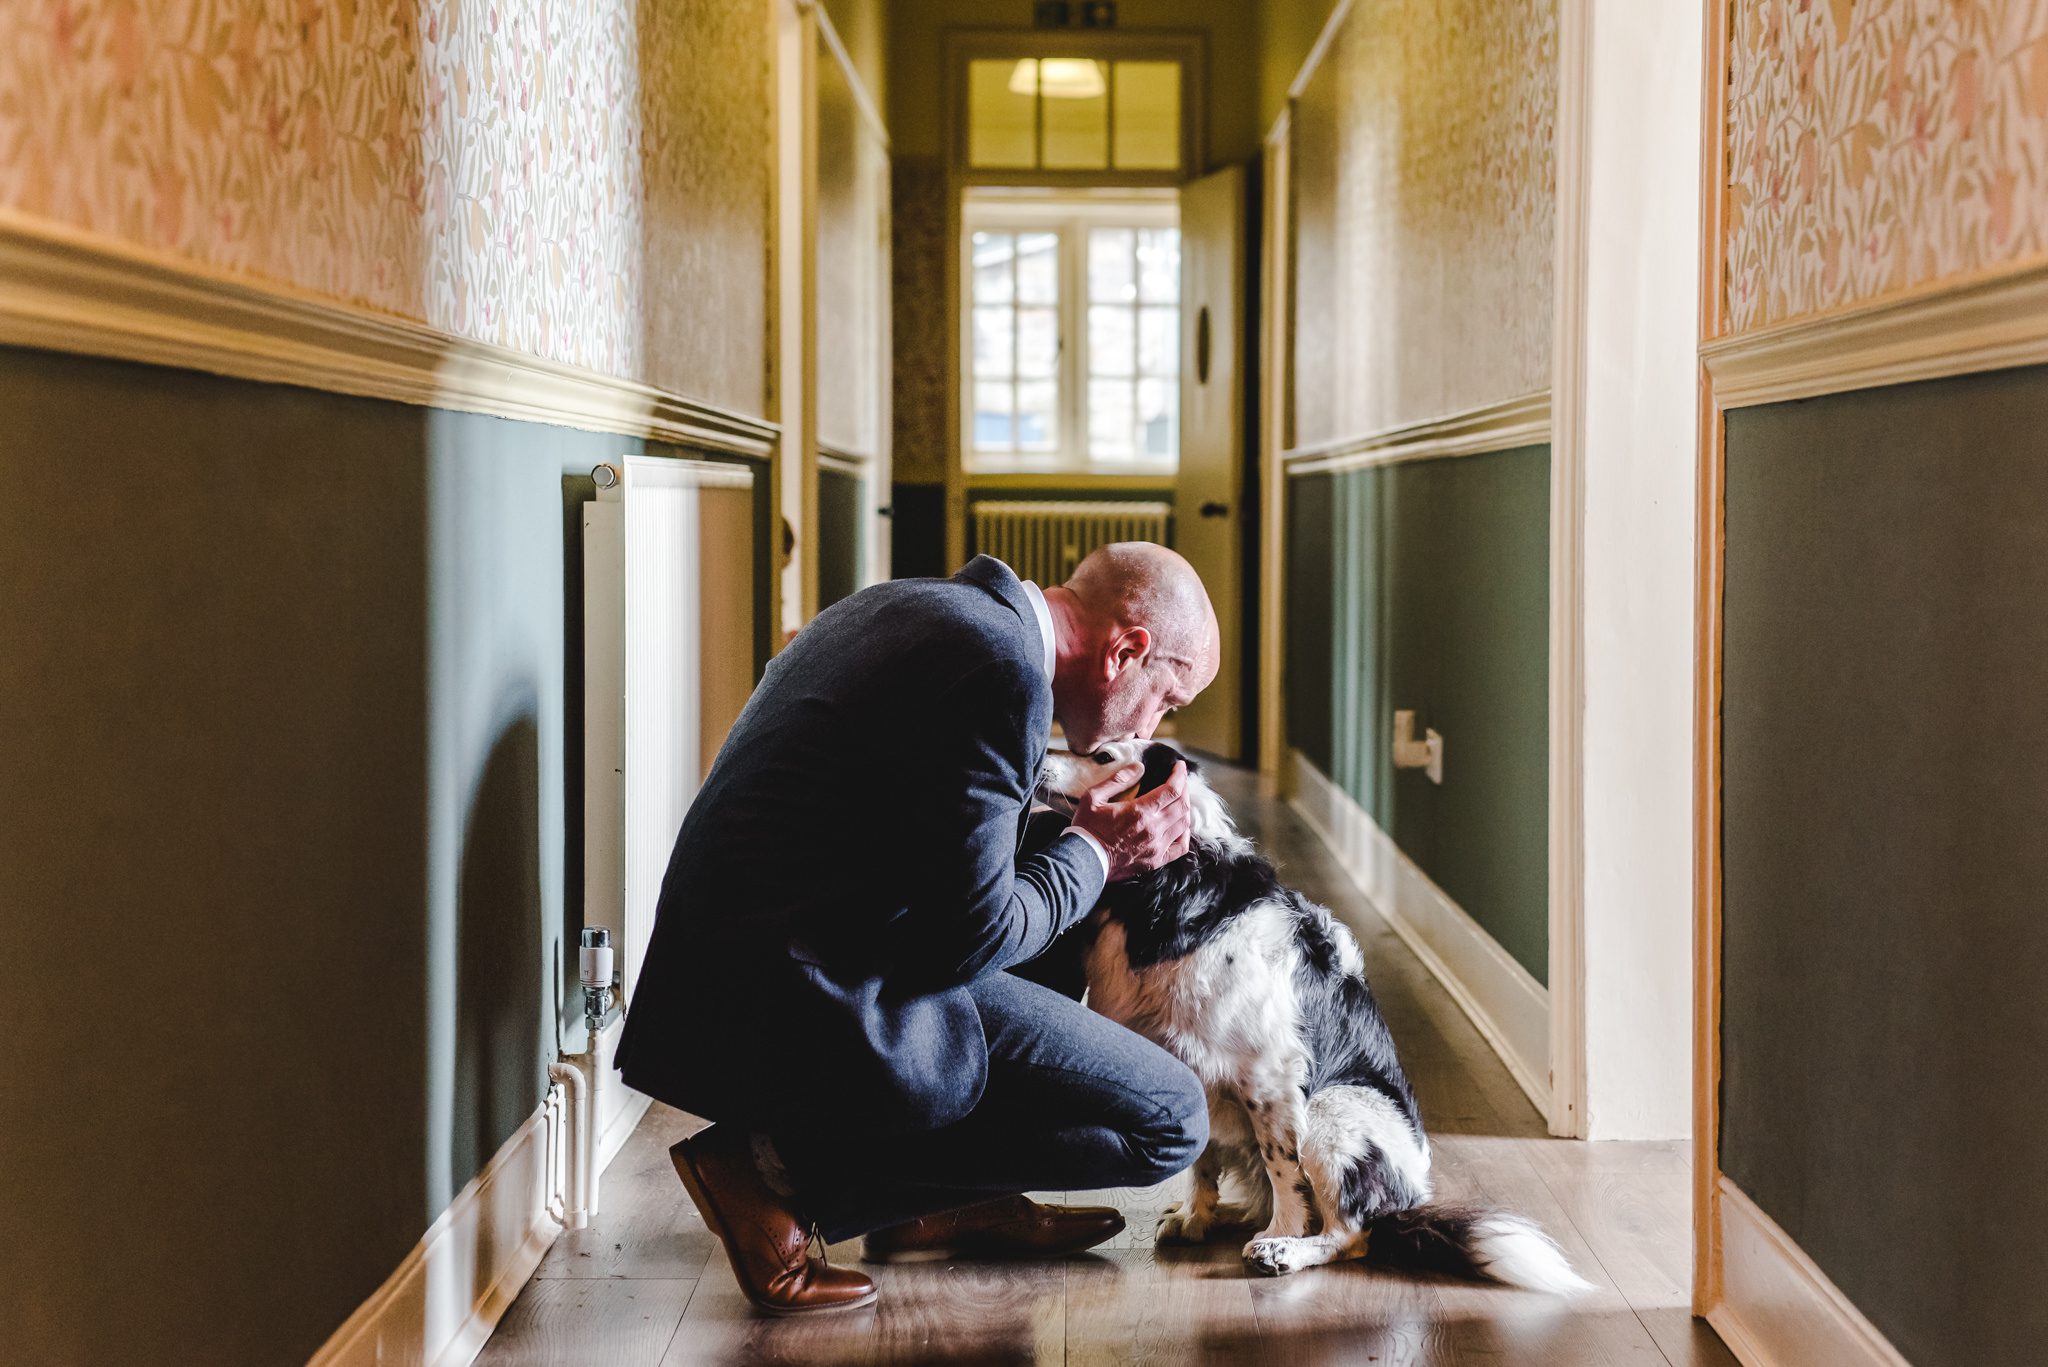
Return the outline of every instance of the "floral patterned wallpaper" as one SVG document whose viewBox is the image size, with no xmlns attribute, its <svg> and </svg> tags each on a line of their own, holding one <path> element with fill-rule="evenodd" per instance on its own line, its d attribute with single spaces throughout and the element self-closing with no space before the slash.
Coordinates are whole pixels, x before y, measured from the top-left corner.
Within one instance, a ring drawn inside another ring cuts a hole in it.
<svg viewBox="0 0 2048 1367">
<path fill-rule="evenodd" d="M 888 335 L 889 153 L 859 112 L 851 81 L 821 39 L 816 65 L 818 90 L 817 329 L 818 430 L 821 440 L 847 454 L 873 457 L 883 452 L 886 435 L 882 423 L 886 359 L 882 354 Z"/>
<path fill-rule="evenodd" d="M 220 269 L 304 288 L 483 340 L 760 412 L 765 382 L 768 167 L 769 67 L 764 11 L 742 4 L 646 4 L 615 0 L 12 0 L 0 7 L 0 204 Z M 736 308 L 681 323 L 647 301 L 650 280 L 669 294 L 697 285 Z M 694 205 L 723 228 L 718 261 L 693 260 L 689 237 L 670 230 Z M 754 304 L 737 303 L 751 278 Z"/>
<path fill-rule="evenodd" d="M 1296 298 L 1294 446 L 1312 445 L 1454 414 L 1547 388 L 1550 382 L 1555 184 L 1554 138 L 1558 73 L 1556 0 L 1385 0 L 1355 7 L 1294 112 L 1292 169 L 1296 196 Z"/>
<path fill-rule="evenodd" d="M 1727 329 L 1737 332 L 1861 302 L 1944 279 L 2039 257 L 2048 249 L 2048 0 L 1736 0 L 1729 39 L 1725 302 Z"/>
<path fill-rule="evenodd" d="M 944 160 L 934 156 L 897 156 L 893 162 L 891 188 L 892 350 L 892 467 L 896 483 L 942 483 L 952 417 L 947 401 L 948 363 L 948 323 L 943 291 L 931 282 L 943 280 L 950 245 L 947 233 L 947 180 Z"/>
<path fill-rule="evenodd" d="M 419 152 L 422 178 L 423 294 L 427 322 L 454 332 L 636 378 L 644 374 L 638 319 L 641 298 L 639 141 L 637 49 L 632 6 L 619 0 L 565 5 L 536 0 L 427 0 L 420 10 L 424 116 Z"/>
<path fill-rule="evenodd" d="M 774 176 L 770 8 L 757 0 L 640 0 L 643 213 L 642 296 L 645 348 L 641 379 L 748 414 L 767 416 L 772 335 L 769 310 Z M 565 0 L 538 0 L 559 7 Z"/>
</svg>

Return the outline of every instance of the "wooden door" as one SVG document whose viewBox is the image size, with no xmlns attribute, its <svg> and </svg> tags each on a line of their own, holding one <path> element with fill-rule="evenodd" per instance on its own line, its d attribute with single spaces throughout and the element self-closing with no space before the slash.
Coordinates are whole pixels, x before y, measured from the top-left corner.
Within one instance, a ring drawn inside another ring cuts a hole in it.
<svg viewBox="0 0 2048 1367">
<path fill-rule="evenodd" d="M 1181 743 L 1233 760 L 1243 751 L 1241 676 L 1243 551 L 1244 392 L 1242 371 L 1246 256 L 1246 172 L 1233 166 L 1189 183 L 1181 191 L 1182 274 L 1182 334 L 1180 464 L 1176 487 L 1175 544 L 1202 576 L 1220 621 L 1223 649 L 1218 676 L 1203 695 L 1175 716 L 1175 737 Z"/>
</svg>

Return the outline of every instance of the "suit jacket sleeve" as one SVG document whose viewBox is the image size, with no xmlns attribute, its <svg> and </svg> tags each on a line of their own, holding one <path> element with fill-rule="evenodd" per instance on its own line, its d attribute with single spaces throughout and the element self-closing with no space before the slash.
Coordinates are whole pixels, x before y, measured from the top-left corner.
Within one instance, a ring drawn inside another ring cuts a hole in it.
<svg viewBox="0 0 2048 1367">
<path fill-rule="evenodd" d="M 1099 858 L 1084 841 L 1061 839 L 1021 859 L 1017 853 L 1020 822 L 1038 778 L 1031 768 L 1031 730 L 1048 726 L 1041 680 L 1029 665 L 1000 659 L 975 668 L 950 690 L 941 711 L 924 819 L 917 823 L 920 848 L 904 853 L 924 866 L 898 929 L 896 962 L 911 975 L 906 985 L 934 991 L 1035 958 L 1096 904 L 1105 885 Z"/>
</svg>

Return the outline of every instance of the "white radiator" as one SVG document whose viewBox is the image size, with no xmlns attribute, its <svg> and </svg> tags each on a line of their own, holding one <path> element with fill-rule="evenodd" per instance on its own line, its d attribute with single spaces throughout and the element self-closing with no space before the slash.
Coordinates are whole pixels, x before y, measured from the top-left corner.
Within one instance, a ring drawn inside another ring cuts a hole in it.
<svg viewBox="0 0 2048 1367">
<path fill-rule="evenodd" d="M 1003 560 L 1019 577 L 1046 586 L 1063 584 L 1080 560 L 1095 548 L 1108 543 L 1133 540 L 1169 544 L 1171 504 L 1165 502 L 985 500 L 972 504 L 976 551 Z"/>
<path fill-rule="evenodd" d="M 613 484 L 583 506 L 585 589 L 585 924 L 610 929 L 629 1010 L 653 922 L 660 885 L 685 811 L 752 688 L 754 659 L 753 506 L 751 472 L 736 466 L 630 455 L 598 469 Z"/>
</svg>

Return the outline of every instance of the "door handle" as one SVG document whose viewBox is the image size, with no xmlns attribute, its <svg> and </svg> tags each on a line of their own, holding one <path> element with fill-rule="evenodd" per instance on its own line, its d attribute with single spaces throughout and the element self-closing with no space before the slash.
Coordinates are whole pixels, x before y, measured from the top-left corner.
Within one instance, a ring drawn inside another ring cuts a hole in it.
<svg viewBox="0 0 2048 1367">
<path fill-rule="evenodd" d="M 1213 500 L 1202 503 L 1198 508 L 1199 515 L 1205 518 L 1222 518 L 1228 516 L 1229 508 L 1227 504 Z"/>
</svg>

